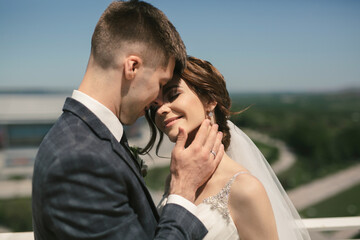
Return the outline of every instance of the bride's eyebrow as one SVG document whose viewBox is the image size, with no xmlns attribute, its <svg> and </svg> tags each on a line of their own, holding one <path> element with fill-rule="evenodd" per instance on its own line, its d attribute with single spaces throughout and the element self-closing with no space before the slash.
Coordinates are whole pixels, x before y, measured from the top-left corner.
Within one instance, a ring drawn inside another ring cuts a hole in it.
<svg viewBox="0 0 360 240">
<path fill-rule="evenodd" d="M 167 85 L 164 86 L 163 91 L 163 95 L 166 95 L 170 90 L 174 88 L 178 88 L 178 84 L 173 84 L 166 86 Z"/>
</svg>

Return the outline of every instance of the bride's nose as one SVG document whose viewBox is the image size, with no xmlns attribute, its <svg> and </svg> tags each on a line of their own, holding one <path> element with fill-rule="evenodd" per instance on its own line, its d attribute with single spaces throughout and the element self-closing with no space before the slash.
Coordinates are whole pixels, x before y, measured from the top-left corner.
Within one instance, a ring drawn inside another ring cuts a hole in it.
<svg viewBox="0 0 360 240">
<path fill-rule="evenodd" d="M 156 114 L 161 115 L 162 115 L 166 114 L 170 112 L 170 108 L 169 104 L 171 103 L 166 102 L 164 103 L 161 104 L 163 105 L 158 106 L 156 112 Z"/>
</svg>

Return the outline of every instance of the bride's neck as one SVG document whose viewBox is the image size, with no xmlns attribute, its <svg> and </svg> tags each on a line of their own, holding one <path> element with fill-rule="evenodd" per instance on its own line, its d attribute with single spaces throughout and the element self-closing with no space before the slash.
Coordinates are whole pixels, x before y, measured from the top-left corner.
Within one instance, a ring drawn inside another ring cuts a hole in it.
<svg viewBox="0 0 360 240">
<path fill-rule="evenodd" d="M 223 157 L 218 166 L 213 174 L 211 178 L 215 178 L 226 175 L 226 174 L 229 170 L 233 169 L 232 166 L 233 161 L 225 152 L 223 156 Z"/>
<path fill-rule="evenodd" d="M 221 186 L 219 187 L 222 187 L 221 181 L 217 181 L 220 179 L 226 178 L 226 179 L 231 175 L 234 170 L 235 164 L 234 166 L 234 162 L 225 152 L 224 155 L 218 166 L 213 174 L 206 183 L 205 183 L 198 189 L 196 194 L 196 198 L 199 197 L 204 190 L 207 186 L 220 183 Z"/>
</svg>

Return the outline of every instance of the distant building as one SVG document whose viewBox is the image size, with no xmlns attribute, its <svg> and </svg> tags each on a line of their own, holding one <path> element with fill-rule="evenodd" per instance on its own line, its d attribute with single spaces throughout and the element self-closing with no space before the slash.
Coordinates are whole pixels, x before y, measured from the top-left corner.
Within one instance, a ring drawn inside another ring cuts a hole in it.
<svg viewBox="0 0 360 240">
<path fill-rule="evenodd" d="M 30 178 L 32 175 L 34 162 L 38 148 L 43 138 L 58 118 L 62 113 L 62 108 L 65 101 L 66 97 L 71 95 L 71 93 L 3 93 L 0 92 L 0 180 L 12 178 L 21 178 L 26 177 Z M 148 137 L 143 138 L 143 130 L 146 123 L 144 117 L 130 127 L 125 127 L 126 134 L 129 139 L 137 142 L 141 142 L 140 146 L 144 146 Z"/>
<path fill-rule="evenodd" d="M 62 108 L 67 94 L 10 94 L 2 93 L 0 96 L 0 179 L 23 177 L 31 177 L 34 161 L 38 147 L 45 135 L 62 112 Z"/>
</svg>

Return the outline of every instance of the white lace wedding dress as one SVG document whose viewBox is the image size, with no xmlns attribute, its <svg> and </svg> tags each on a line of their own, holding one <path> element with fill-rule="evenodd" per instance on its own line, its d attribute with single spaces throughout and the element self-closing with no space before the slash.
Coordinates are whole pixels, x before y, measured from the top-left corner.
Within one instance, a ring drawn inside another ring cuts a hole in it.
<svg viewBox="0 0 360 240">
<path fill-rule="evenodd" d="M 263 185 L 270 200 L 275 217 L 278 235 L 280 240 L 311 240 L 307 230 L 303 224 L 299 215 L 276 176 L 264 157 L 251 139 L 230 121 L 227 121 L 230 129 L 231 141 L 230 146 L 226 152 L 230 158 L 237 162 L 248 170 L 250 174 L 257 178 Z M 231 179 L 217 195 L 205 199 L 198 207 L 196 215 L 203 221 L 208 228 L 208 233 L 204 239 L 216 239 L 227 240 L 239 239 L 236 227 L 229 214 L 228 205 L 228 199 L 232 184 L 237 175 L 246 172 L 239 172 Z M 164 197 L 158 206 L 162 206 L 166 204 L 168 198 Z"/>
<path fill-rule="evenodd" d="M 228 204 L 228 200 L 231 189 L 231 185 L 235 180 L 238 175 L 243 174 L 249 174 L 249 172 L 243 171 L 235 174 L 219 192 L 215 195 L 204 199 L 202 203 L 197 206 L 196 215 L 204 224 L 208 228 L 208 233 L 204 239 L 207 240 L 221 239 L 222 240 L 236 240 L 240 239 L 238 234 L 237 229 L 231 216 L 229 212 Z M 160 202 L 159 207 L 158 206 L 160 212 L 167 200 L 167 198 L 165 195 Z"/>
</svg>

